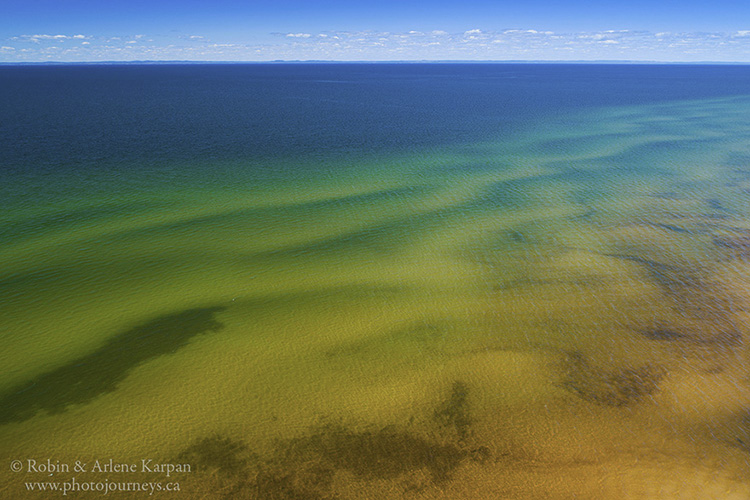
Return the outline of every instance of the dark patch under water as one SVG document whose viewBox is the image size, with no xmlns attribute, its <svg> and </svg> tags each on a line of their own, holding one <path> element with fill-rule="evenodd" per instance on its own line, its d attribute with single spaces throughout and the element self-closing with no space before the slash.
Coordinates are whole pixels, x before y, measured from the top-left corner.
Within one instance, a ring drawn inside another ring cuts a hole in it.
<svg viewBox="0 0 750 500">
<path fill-rule="evenodd" d="M 391 479 L 412 471 L 423 469 L 429 471 L 434 481 L 438 482 L 448 480 L 451 473 L 465 457 L 467 453 L 455 445 L 435 443 L 417 435 L 391 427 L 387 427 L 375 430 L 353 431 L 340 426 L 327 426 L 312 435 L 291 442 L 286 452 L 287 459 L 308 462 L 313 457 L 338 470 L 344 470 L 364 479 Z"/>
<path fill-rule="evenodd" d="M 199 439 L 178 455 L 178 461 L 190 463 L 201 476 L 201 481 L 213 481 L 211 490 L 215 496 L 228 499 L 243 498 L 290 500 L 297 499 L 326 499 L 341 498 L 337 492 L 337 486 L 351 481 L 375 484 L 379 481 L 398 480 L 404 492 L 423 489 L 431 484 L 439 486 L 450 480 L 455 470 L 467 461 L 486 464 L 494 455 L 487 446 L 467 447 L 466 441 L 472 422 L 467 403 L 470 388 L 464 383 L 459 380 L 452 385 L 450 396 L 434 411 L 433 418 L 443 429 L 456 429 L 447 436 L 441 429 L 439 440 L 396 425 L 355 430 L 339 424 L 330 424 L 312 428 L 303 436 L 278 441 L 269 457 L 261 460 L 244 441 L 216 435 Z"/>
<path fill-rule="evenodd" d="M 469 414 L 468 407 L 468 401 L 469 390 L 465 383 L 458 381 L 453 384 L 450 397 L 437 409 L 434 415 L 435 420 L 444 427 L 453 428 L 456 432 L 460 440 L 465 440 L 468 436 L 472 420 Z"/>
<path fill-rule="evenodd" d="M 225 309 L 224 307 L 206 307 L 190 309 L 172 314 L 161 316 L 116 335 L 95 351 L 58 368 L 38 376 L 30 382 L 16 386 L 0 398 L 0 424 L 22 421 L 32 417 L 39 411 L 44 410 L 51 414 L 63 413 L 70 405 L 86 404 L 103 394 L 113 392 L 135 367 L 161 356 L 171 354 L 187 344 L 193 336 L 222 329 L 224 325 L 214 319 L 215 314 Z"/>
<path fill-rule="evenodd" d="M 671 224 L 659 223 L 655 223 L 651 225 L 656 228 L 663 229 L 668 231 L 677 233 L 682 234 L 692 234 L 696 232 L 690 229 L 678 226 Z"/>
<path fill-rule="evenodd" d="M 710 198 L 706 200 L 707 205 L 712 209 L 717 211 L 732 212 L 732 211 L 727 209 L 722 202 L 722 201 L 716 198 Z"/>
<path fill-rule="evenodd" d="M 241 475 L 257 457 L 249 451 L 248 446 L 243 442 L 216 435 L 200 439 L 186 449 L 177 457 L 181 462 L 195 465 L 198 472 L 206 472 L 217 471 L 224 476 L 234 476 Z"/>
<path fill-rule="evenodd" d="M 680 290 L 687 288 L 696 288 L 701 286 L 701 282 L 699 278 L 679 267 L 674 265 L 667 264 L 643 257 L 635 255 L 623 254 L 604 254 L 605 256 L 617 258 L 633 262 L 642 265 L 654 282 L 670 295 L 680 294 Z"/>
<path fill-rule="evenodd" d="M 628 367 L 609 371 L 591 365 L 585 357 L 579 352 L 572 352 L 567 354 L 567 364 L 562 386 L 587 401 L 608 406 L 619 407 L 629 406 L 657 392 L 660 384 L 666 375 L 666 370 L 660 366 L 646 365 L 634 368 Z"/>
<path fill-rule="evenodd" d="M 680 332 L 671 329 L 665 328 L 655 328 L 653 329 L 649 329 L 642 332 L 645 337 L 651 340 L 662 341 L 666 341 L 679 340 L 687 338 L 688 336 Z"/>
<path fill-rule="evenodd" d="M 713 243 L 718 247 L 726 250 L 733 257 L 743 260 L 750 259 L 750 235 L 746 234 L 728 236 L 730 235 L 714 236 L 713 239 Z"/>
<path fill-rule="evenodd" d="M 735 439 L 736 444 L 745 452 L 750 453 L 750 407 L 744 411 L 740 419 L 740 422 L 738 426 L 739 434 Z"/>
<path fill-rule="evenodd" d="M 200 473 L 212 474 L 217 486 L 215 493 L 224 498 L 249 498 L 286 500 L 339 498 L 335 493 L 334 481 L 340 474 L 363 481 L 392 480 L 425 470 L 434 484 L 440 484 L 450 479 L 451 475 L 467 458 L 481 463 L 492 453 L 485 447 L 470 451 L 449 443 L 438 443 L 415 434 L 390 426 L 378 429 L 355 431 L 339 425 L 327 425 L 311 431 L 309 435 L 279 443 L 271 458 L 260 462 L 243 441 L 216 436 L 198 440 L 179 455 L 180 461 L 187 461 Z"/>
</svg>

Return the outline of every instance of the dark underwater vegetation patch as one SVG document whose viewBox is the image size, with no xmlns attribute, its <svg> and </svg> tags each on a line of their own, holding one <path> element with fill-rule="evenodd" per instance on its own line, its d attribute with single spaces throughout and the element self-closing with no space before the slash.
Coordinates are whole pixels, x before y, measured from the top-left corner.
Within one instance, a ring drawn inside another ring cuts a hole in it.
<svg viewBox="0 0 750 500">
<path fill-rule="evenodd" d="M 244 441 L 218 436 L 203 438 L 195 442 L 178 455 L 179 460 L 189 462 L 199 474 L 209 474 L 217 488 L 211 490 L 217 496 L 229 499 L 238 498 L 292 500 L 297 499 L 316 500 L 341 498 L 335 491 L 336 478 L 346 481 L 363 481 L 396 480 L 423 471 L 427 473 L 430 482 L 437 485 L 449 480 L 453 472 L 467 459 L 484 463 L 491 455 L 489 449 L 483 446 L 471 451 L 450 443 L 439 443 L 393 426 L 355 431 L 335 423 L 311 429 L 309 434 L 298 438 L 279 441 L 269 459 L 259 460 Z M 410 485 L 404 484 L 405 491 Z"/>
<path fill-rule="evenodd" d="M 709 301 L 707 295 L 709 291 L 705 280 L 692 269 L 688 269 L 683 266 L 668 264 L 644 257 L 631 254 L 603 254 L 606 256 L 621 259 L 639 264 L 653 282 L 661 288 L 664 293 L 682 306 L 692 310 L 698 310 Z"/>
<path fill-rule="evenodd" d="M 508 256 L 525 256 L 530 253 L 537 254 L 540 250 L 545 251 L 554 244 L 556 235 L 552 228 L 556 221 L 551 220 L 536 220 L 501 230 L 489 231 L 466 248 L 466 252 L 476 261 L 491 265 L 495 263 L 504 264 Z"/>
<path fill-rule="evenodd" d="M 679 226 L 673 224 L 659 223 L 649 224 L 653 227 L 680 234 L 694 234 L 698 232 L 691 229 Z"/>
<path fill-rule="evenodd" d="M 711 268 L 700 262 L 675 264 L 662 262 L 638 255 L 638 251 L 620 253 L 603 255 L 636 263 L 641 267 L 651 281 L 659 287 L 673 310 L 694 324 L 690 328 L 679 330 L 686 340 L 695 344 L 710 345 L 723 348 L 734 348 L 742 344 L 742 330 L 734 318 L 743 302 L 743 298 L 717 281 L 712 274 Z M 741 241 L 735 242 L 728 236 L 724 247 L 738 246 L 740 253 L 744 245 Z M 654 340 L 666 340 L 666 332 L 650 332 Z M 714 236 L 714 245 L 721 246 L 717 241 L 718 236 Z M 649 332 L 642 332 L 648 336 Z"/>
<path fill-rule="evenodd" d="M 315 426 L 299 437 L 278 440 L 269 454 L 261 459 L 243 440 L 216 435 L 198 439 L 178 455 L 178 461 L 190 463 L 198 474 L 198 481 L 210 481 L 215 487 L 209 488 L 215 496 L 228 499 L 241 498 L 290 500 L 295 499 L 326 499 L 341 498 L 336 486 L 362 482 L 376 485 L 378 481 L 397 481 L 404 492 L 423 489 L 431 484 L 439 487 L 451 479 L 454 472 L 466 462 L 487 464 L 494 455 L 487 446 L 468 446 L 467 440 L 472 422 L 468 407 L 469 387 L 458 380 L 452 386 L 449 395 L 437 407 L 432 415 L 432 422 L 438 424 L 438 430 L 428 421 L 429 432 L 423 435 L 406 425 L 369 426 L 361 429 L 353 429 L 337 423 Z"/>
<path fill-rule="evenodd" d="M 713 238 L 714 245 L 727 251 L 732 257 L 744 260 L 746 259 L 750 259 L 750 234 L 738 234 L 734 235 L 715 235 Z"/>
<path fill-rule="evenodd" d="M 242 474 L 257 458 L 249 449 L 246 443 L 217 435 L 200 439 L 187 448 L 177 457 L 179 461 L 195 465 L 198 472 L 216 471 L 224 476 L 236 476 Z"/>
<path fill-rule="evenodd" d="M 468 402 L 469 390 L 467 385 L 460 381 L 456 381 L 452 387 L 450 397 L 435 411 L 434 418 L 441 425 L 445 427 L 454 429 L 460 440 L 463 441 L 468 437 L 470 428 L 472 423 L 472 419 L 469 413 Z"/>
<path fill-rule="evenodd" d="M 649 340 L 660 342 L 674 342 L 679 341 L 685 349 L 688 343 L 694 349 L 702 346 L 717 349 L 733 349 L 742 344 L 742 334 L 730 317 L 717 314 L 716 318 L 693 319 L 693 323 L 678 328 L 657 326 L 640 330 L 639 333 Z"/>
<path fill-rule="evenodd" d="M 630 406 L 655 393 L 659 390 L 659 386 L 668 373 L 663 367 L 648 364 L 638 367 L 628 367 L 612 370 L 605 370 L 591 365 L 585 357 L 579 352 L 569 352 L 567 356 L 562 385 L 566 389 L 586 401 L 607 406 L 618 407 Z"/>
<path fill-rule="evenodd" d="M 452 444 L 443 444 L 434 442 L 415 434 L 391 426 L 378 429 L 356 431 L 337 425 L 329 425 L 317 430 L 312 435 L 294 440 L 288 445 L 284 456 L 288 460 L 307 463 L 312 459 L 337 470 L 347 471 L 362 479 L 391 479 L 407 473 L 426 468 L 435 482 L 448 480 L 451 474 L 466 456 L 467 452 Z"/>
<path fill-rule="evenodd" d="M 51 414 L 58 414 L 66 411 L 69 406 L 89 403 L 97 397 L 114 391 L 133 369 L 146 362 L 164 355 L 169 355 L 188 344 L 191 338 L 197 335 L 218 331 L 223 328 L 223 324 L 214 319 L 215 314 L 226 308 L 217 306 L 191 309 L 161 316 L 117 334 L 96 350 L 86 355 L 13 388 L 0 398 L 0 424 L 22 421 L 32 417 L 38 412 L 44 410 Z"/>
<path fill-rule="evenodd" d="M 727 209 L 721 200 L 717 198 L 710 198 L 706 200 L 706 202 L 709 208 L 717 211 L 732 212 L 731 210 Z"/>
<path fill-rule="evenodd" d="M 738 427 L 738 434 L 735 438 L 735 443 L 744 451 L 750 454 L 750 409 L 746 409 L 740 420 L 740 423 Z"/>
<path fill-rule="evenodd" d="M 658 327 L 657 328 L 649 329 L 643 331 L 642 334 L 650 340 L 663 341 L 668 341 L 679 340 L 687 338 L 688 336 L 680 332 L 668 328 Z"/>
</svg>

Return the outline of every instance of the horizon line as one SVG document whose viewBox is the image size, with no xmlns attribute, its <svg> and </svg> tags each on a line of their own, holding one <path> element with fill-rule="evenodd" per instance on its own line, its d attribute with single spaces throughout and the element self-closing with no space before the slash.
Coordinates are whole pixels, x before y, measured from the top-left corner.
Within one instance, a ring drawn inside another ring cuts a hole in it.
<svg viewBox="0 0 750 500">
<path fill-rule="evenodd" d="M 633 65 L 652 65 L 656 64 L 673 65 L 750 65 L 750 61 L 673 61 L 651 60 L 554 60 L 536 59 L 501 60 L 441 59 L 387 60 L 355 60 L 277 59 L 275 60 L 252 61 L 180 60 L 131 60 L 119 61 L 115 60 L 93 61 L 0 61 L 0 66 L 53 65 L 104 65 L 159 64 L 315 64 L 444 64 L 448 63 L 455 64 L 463 63 L 470 64 L 610 64 Z"/>
</svg>

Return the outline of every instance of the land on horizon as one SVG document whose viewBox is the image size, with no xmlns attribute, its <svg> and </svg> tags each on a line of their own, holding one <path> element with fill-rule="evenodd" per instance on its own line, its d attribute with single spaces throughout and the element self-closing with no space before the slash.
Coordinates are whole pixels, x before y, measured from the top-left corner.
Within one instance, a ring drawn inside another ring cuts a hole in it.
<svg viewBox="0 0 750 500">
<path fill-rule="evenodd" d="M 89 65 L 170 65 L 174 64 L 197 65 L 239 65 L 246 64 L 250 65 L 267 64 L 527 64 L 594 65 L 703 65 L 721 65 L 725 66 L 738 65 L 750 65 L 750 62 L 736 61 L 691 61 L 627 60 L 449 60 L 444 60 L 340 60 L 283 60 L 249 61 L 175 60 L 86 61 L 49 61 L 27 62 L 0 62 L 0 66 L 16 66 Z"/>
</svg>

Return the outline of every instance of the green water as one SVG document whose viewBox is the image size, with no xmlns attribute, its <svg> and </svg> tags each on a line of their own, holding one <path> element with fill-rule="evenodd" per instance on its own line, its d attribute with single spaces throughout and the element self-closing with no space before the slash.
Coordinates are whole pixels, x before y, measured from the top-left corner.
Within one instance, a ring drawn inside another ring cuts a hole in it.
<svg viewBox="0 0 750 500">
<path fill-rule="evenodd" d="M 182 183 L 149 191 L 135 183 L 83 198 L 38 194 L 46 203 L 14 203 L 1 215 L 9 243 L 0 248 L 3 266 L 0 431 L 1 497 L 16 498 L 33 474 L 11 474 L 5 465 L 14 459 L 140 461 L 143 457 L 194 464 L 195 471 L 178 477 L 184 498 L 750 498 L 750 377 L 747 338 L 750 247 L 750 101 L 745 97 L 590 110 L 544 122 L 507 139 L 363 158 L 328 167 L 334 174 L 265 181 L 243 178 Z"/>
</svg>

